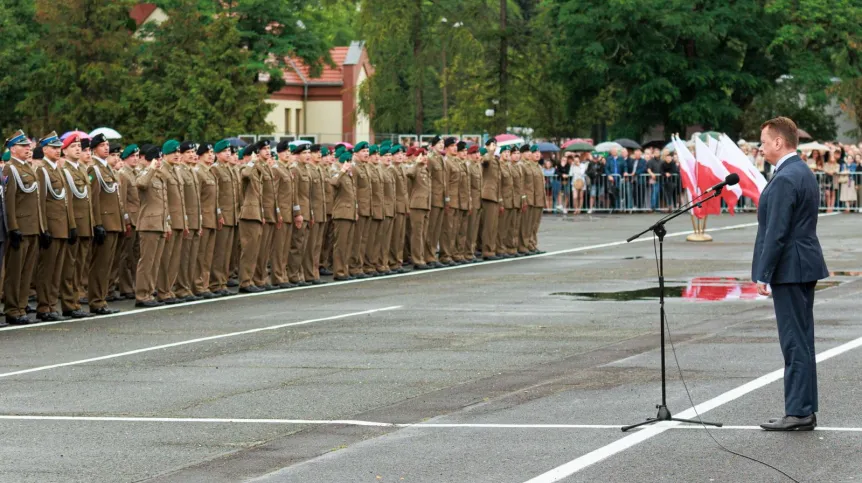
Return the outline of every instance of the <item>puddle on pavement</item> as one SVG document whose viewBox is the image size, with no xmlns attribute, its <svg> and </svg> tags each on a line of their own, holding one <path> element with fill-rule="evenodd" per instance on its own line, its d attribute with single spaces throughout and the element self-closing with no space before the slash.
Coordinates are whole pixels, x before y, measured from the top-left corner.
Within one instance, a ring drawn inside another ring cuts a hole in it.
<svg viewBox="0 0 862 483">
<path fill-rule="evenodd" d="M 686 282 L 670 281 L 665 288 L 665 297 L 670 298 L 679 298 L 696 301 L 764 300 L 769 298 L 757 294 L 756 284 L 750 281 L 729 277 L 699 277 Z M 633 301 L 658 299 L 660 294 L 658 286 L 641 289 L 610 292 L 561 292 L 551 293 L 551 295 L 569 296 L 584 301 Z M 839 285 L 843 282 L 831 281 L 821 281 L 816 285 L 816 290 L 821 290 Z M 684 283 L 686 285 L 674 285 Z"/>
</svg>

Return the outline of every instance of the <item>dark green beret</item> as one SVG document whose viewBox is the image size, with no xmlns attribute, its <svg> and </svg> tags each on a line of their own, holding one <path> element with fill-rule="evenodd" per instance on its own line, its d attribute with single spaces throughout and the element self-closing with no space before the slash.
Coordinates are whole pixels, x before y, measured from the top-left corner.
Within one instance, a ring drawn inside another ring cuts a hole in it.
<svg viewBox="0 0 862 483">
<path fill-rule="evenodd" d="M 487 152 L 488 152 L 486 148 L 483 147 L 479 149 L 479 154 L 483 156 L 487 154 Z"/>
<path fill-rule="evenodd" d="M 353 152 L 356 153 L 364 149 L 368 149 L 369 148 L 369 144 L 367 142 L 363 141 L 356 144 L 353 149 Z"/>
<path fill-rule="evenodd" d="M 120 156 L 120 158 L 124 160 L 128 158 L 130 156 L 136 153 L 140 153 L 139 147 L 135 144 L 131 144 L 124 149 Z"/>
<path fill-rule="evenodd" d="M 244 147 L 239 149 L 237 155 L 238 153 L 238 158 L 241 159 L 244 157 L 245 153 L 245 149 Z"/>
<path fill-rule="evenodd" d="M 324 146 L 323 148 L 322 146 L 320 150 L 321 156 L 329 156 L 330 152 L 328 148 Z"/>
<path fill-rule="evenodd" d="M 531 152 L 535 152 L 538 151 L 538 146 L 539 145 L 535 144 L 531 146 L 530 147 L 529 151 Z"/>
<path fill-rule="evenodd" d="M 382 146 L 375 145 L 371 145 L 368 149 L 369 149 L 369 154 L 377 154 L 382 148 Z"/>
<path fill-rule="evenodd" d="M 352 153 L 350 151 L 346 150 L 342 152 L 338 159 L 339 163 L 343 163 L 351 161 L 352 157 Z"/>
<path fill-rule="evenodd" d="M 4 152 L 2 156 L 2 161 L 5 162 L 9 161 L 11 158 L 11 152 L 7 150 L 7 151 Z"/>
<path fill-rule="evenodd" d="M 175 152 L 177 152 L 180 146 L 180 142 L 172 139 L 167 141 L 166 141 L 162 147 L 162 153 L 165 155 L 169 155 Z"/>
<path fill-rule="evenodd" d="M 230 148 L 230 143 L 228 140 L 224 139 L 216 143 L 213 149 L 217 153 L 219 153 L 225 150 Z"/>
<path fill-rule="evenodd" d="M 396 144 L 390 149 L 390 153 L 395 154 L 400 151 L 402 152 L 406 150 L 405 149 L 402 145 L 398 144 Z"/>
</svg>

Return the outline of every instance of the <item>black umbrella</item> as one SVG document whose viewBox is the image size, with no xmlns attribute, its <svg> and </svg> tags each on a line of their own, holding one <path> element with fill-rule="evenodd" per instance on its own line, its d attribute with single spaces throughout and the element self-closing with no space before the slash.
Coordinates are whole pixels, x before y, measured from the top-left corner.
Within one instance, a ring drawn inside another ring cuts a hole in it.
<svg viewBox="0 0 862 483">
<path fill-rule="evenodd" d="M 227 139 L 232 147 L 245 147 L 249 144 L 248 143 L 241 139 L 237 137 L 232 137 Z"/>
<path fill-rule="evenodd" d="M 642 147 L 638 143 L 633 140 L 625 138 L 620 138 L 613 141 L 628 149 L 639 149 Z"/>
</svg>

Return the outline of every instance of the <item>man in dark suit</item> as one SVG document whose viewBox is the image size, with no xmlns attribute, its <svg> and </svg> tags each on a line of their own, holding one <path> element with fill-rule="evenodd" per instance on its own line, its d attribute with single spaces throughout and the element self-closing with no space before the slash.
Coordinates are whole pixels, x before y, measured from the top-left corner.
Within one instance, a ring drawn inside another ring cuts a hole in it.
<svg viewBox="0 0 862 483">
<path fill-rule="evenodd" d="M 813 430 L 816 425 L 817 393 L 813 307 L 816 281 L 829 276 L 816 232 L 820 196 L 818 182 L 808 166 L 797 156 L 798 132 L 796 124 L 788 118 L 779 117 L 762 124 L 761 141 L 765 159 L 775 167 L 775 174 L 761 194 L 758 212 L 758 231 L 754 249 L 752 279 L 757 282 L 758 294 L 769 295 L 771 285 L 781 347 L 785 362 L 784 384 L 785 400 L 785 417 L 772 419 L 760 426 L 766 430 L 781 431 Z"/>
</svg>

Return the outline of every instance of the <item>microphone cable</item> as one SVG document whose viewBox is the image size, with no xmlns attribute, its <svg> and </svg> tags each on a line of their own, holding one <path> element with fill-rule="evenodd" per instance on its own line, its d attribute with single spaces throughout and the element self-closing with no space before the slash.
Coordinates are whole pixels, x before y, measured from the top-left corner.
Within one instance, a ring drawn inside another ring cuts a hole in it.
<svg viewBox="0 0 862 483">
<path fill-rule="evenodd" d="M 704 423 L 694 403 L 682 371 L 671 335 L 669 324 L 666 309 L 663 322 L 668 335 L 668 339 L 680 378 L 692 408 L 706 433 L 719 448 L 731 454 L 754 462 L 776 471 L 794 483 L 801 483 L 784 471 L 770 464 L 755 458 L 730 449 L 718 441 Z M 660 273 L 658 251 L 656 242 L 657 238 L 654 233 L 653 238 L 657 273 Z"/>
</svg>

